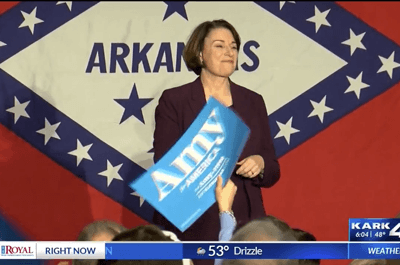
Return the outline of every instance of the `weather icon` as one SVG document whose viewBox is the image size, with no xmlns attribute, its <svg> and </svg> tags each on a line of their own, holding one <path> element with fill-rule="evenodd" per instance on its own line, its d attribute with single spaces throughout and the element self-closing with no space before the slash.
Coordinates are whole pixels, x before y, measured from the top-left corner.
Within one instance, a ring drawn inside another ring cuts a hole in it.
<svg viewBox="0 0 400 265">
<path fill-rule="evenodd" d="M 197 250 L 197 254 L 200 255 L 204 255 L 205 253 L 205 249 L 204 249 L 201 247 L 200 246 Z"/>
</svg>

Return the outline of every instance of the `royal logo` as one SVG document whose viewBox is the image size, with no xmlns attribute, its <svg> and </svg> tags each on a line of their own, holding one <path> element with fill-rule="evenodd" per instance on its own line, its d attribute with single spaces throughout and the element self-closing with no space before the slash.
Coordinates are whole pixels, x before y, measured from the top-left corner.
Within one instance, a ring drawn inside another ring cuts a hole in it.
<svg viewBox="0 0 400 265">
<path fill-rule="evenodd" d="M 16 247 L 8 245 L 9 246 L 2 246 L 2 255 L 26 255 L 30 256 L 34 254 L 31 248 L 32 247 Z"/>
</svg>

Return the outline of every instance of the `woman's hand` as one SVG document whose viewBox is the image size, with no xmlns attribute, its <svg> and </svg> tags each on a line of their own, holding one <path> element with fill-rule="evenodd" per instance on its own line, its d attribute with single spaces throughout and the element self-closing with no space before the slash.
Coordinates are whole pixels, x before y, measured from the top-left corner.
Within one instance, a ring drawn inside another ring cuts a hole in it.
<svg viewBox="0 0 400 265">
<path fill-rule="evenodd" d="M 249 178 L 253 178 L 259 175 L 262 169 L 263 171 L 264 167 L 264 160 L 262 156 L 258 155 L 253 155 L 248 157 L 237 163 L 237 165 L 241 165 L 237 171 L 236 170 L 236 174 Z"/>
</svg>

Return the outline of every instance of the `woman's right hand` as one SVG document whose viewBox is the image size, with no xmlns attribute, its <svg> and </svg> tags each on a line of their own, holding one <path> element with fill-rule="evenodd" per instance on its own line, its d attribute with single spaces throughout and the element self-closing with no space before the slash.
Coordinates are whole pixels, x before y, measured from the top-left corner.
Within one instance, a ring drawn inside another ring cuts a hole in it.
<svg viewBox="0 0 400 265">
<path fill-rule="evenodd" d="M 237 187 L 231 179 L 230 178 L 224 187 L 221 186 L 223 182 L 221 176 L 218 176 L 217 180 L 216 191 L 215 189 L 217 204 L 218 202 L 219 210 L 220 212 L 227 211 L 232 211 L 232 206 L 235 195 L 236 195 Z"/>
</svg>

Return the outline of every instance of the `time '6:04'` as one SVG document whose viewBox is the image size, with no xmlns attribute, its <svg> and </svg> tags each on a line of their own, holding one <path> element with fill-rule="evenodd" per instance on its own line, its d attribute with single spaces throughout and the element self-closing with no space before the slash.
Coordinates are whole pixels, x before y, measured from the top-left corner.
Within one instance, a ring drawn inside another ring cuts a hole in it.
<svg viewBox="0 0 400 265">
<path fill-rule="evenodd" d="M 368 237 L 369 236 L 369 232 L 357 232 L 355 236 L 358 237 Z"/>
</svg>

